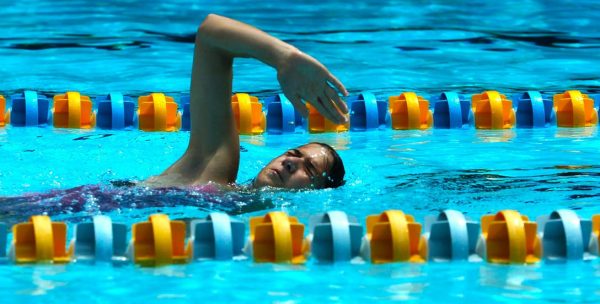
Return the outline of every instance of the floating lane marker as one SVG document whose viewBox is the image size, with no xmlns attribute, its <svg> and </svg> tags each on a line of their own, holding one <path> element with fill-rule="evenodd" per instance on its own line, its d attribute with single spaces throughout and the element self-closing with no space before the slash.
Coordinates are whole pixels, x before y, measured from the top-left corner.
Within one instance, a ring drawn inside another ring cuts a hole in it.
<svg viewBox="0 0 600 304">
<path fill-rule="evenodd" d="M 266 121 L 266 129 L 269 134 L 275 134 L 294 133 L 298 131 L 298 128 L 302 127 L 302 118 L 298 112 L 294 108 L 291 102 L 286 98 L 284 94 L 279 94 L 265 99 L 264 101 L 267 108 Z"/>
<path fill-rule="evenodd" d="M 28 222 L 16 224 L 12 228 L 12 242 L 7 256 L 7 226 L 0 222 L 0 262 L 35 263 L 101 262 L 118 265 L 131 261 L 142 266 L 159 266 L 205 260 L 240 260 L 252 255 L 255 262 L 284 263 L 298 264 L 305 263 L 309 255 L 318 262 L 370 261 L 375 264 L 399 262 L 483 261 L 504 264 L 533 264 L 543 260 L 547 263 L 597 259 L 600 241 L 600 215 L 594 215 L 591 220 L 581 219 L 573 210 L 557 210 L 546 216 L 540 216 L 535 223 L 514 210 L 504 210 L 492 215 L 482 216 L 480 224 L 467 218 L 460 211 L 446 210 L 435 216 L 426 216 L 423 235 L 420 226 L 413 217 L 398 210 L 388 210 L 376 215 L 368 216 L 366 220 L 366 235 L 357 220 L 342 211 L 330 211 L 309 217 L 309 234 L 304 238 L 304 225 L 284 212 L 274 211 L 249 220 L 249 239 L 244 249 L 245 223 L 223 213 L 213 212 L 203 219 L 191 220 L 188 232 L 184 221 L 172 221 L 165 214 L 152 214 L 146 222 L 133 224 L 130 244 L 127 248 L 127 225 L 112 222 L 108 216 L 94 216 L 91 222 L 76 224 L 68 252 L 66 246 L 67 224 L 62 222 L 52 222 L 48 216 L 32 216 Z M 186 231 L 189 235 L 186 247 Z"/>
<path fill-rule="evenodd" d="M 531 221 L 526 217 L 513 210 L 505 210 L 499 212 L 495 215 L 489 215 L 483 216 L 481 220 L 482 234 L 478 247 L 482 249 L 480 255 L 486 258 L 487 262 L 506 264 L 529 264 L 539 262 L 541 254 L 541 243 L 537 233 L 537 224 Z"/>
<path fill-rule="evenodd" d="M 92 222 L 86 223 L 80 223 L 75 226 L 73 239 L 71 242 L 70 250 L 73 260 L 79 262 L 89 262 L 122 263 L 128 260 L 126 255 L 127 245 L 127 228 L 126 224 L 112 223 L 110 217 L 99 215 L 93 217 Z"/>
<path fill-rule="evenodd" d="M 480 94 L 476 94 L 472 96 L 472 110 L 474 114 L 475 122 L 475 127 L 478 129 L 509 129 L 514 127 L 515 121 L 515 113 L 512 107 L 512 101 L 506 98 L 506 96 L 496 91 L 486 91 Z"/>
<path fill-rule="evenodd" d="M 461 212 L 453 210 L 446 210 L 435 216 L 429 216 L 425 218 L 425 232 L 422 237 L 421 254 L 427 261 L 458 261 L 462 260 L 475 261 L 481 261 L 481 259 L 476 253 L 476 246 L 479 235 L 480 227 L 479 223 L 467 219 Z"/>
<path fill-rule="evenodd" d="M 542 240 L 542 248 L 543 258 L 549 261 L 556 261 L 563 262 L 567 260 L 576 260 L 589 259 L 590 255 L 588 249 L 592 227 L 592 221 L 580 219 L 574 211 L 566 209 L 553 211 L 549 216 L 542 216 L 537 218 L 538 226 L 538 231 Z"/>
<path fill-rule="evenodd" d="M 184 222 L 180 221 L 170 221 L 167 215 L 161 214 L 154 214 L 149 217 L 149 221 L 133 224 L 132 231 L 133 259 L 136 264 L 140 264 L 144 266 L 158 266 L 172 264 L 179 264 L 188 262 L 188 254 L 185 249 L 186 226 Z"/>
<path fill-rule="evenodd" d="M 413 217 L 398 210 L 389 210 L 377 215 L 372 215 L 367 217 L 367 233 L 365 237 L 365 249 L 362 256 L 377 264 L 383 263 L 400 262 L 424 262 L 419 249 L 421 229 L 421 224 L 415 222 Z"/>
<path fill-rule="evenodd" d="M 135 102 L 129 97 L 125 96 L 120 93 L 113 92 L 105 96 L 100 96 L 96 98 L 97 110 L 97 127 L 101 129 L 106 129 L 119 130 L 127 128 L 133 128 L 136 121 L 137 116 L 135 112 Z"/>
<path fill-rule="evenodd" d="M 391 96 L 389 99 L 389 107 L 392 129 L 397 130 L 422 130 L 429 129 L 433 123 L 433 115 L 429 108 L 429 103 L 427 100 L 413 92 L 405 92 L 397 96 Z"/>
<path fill-rule="evenodd" d="M 11 95 L 12 104 L 11 119 L 11 125 L 20 127 L 27 126 L 47 126 L 51 120 L 50 102 L 47 97 L 34 91 L 24 91 L 23 93 Z"/>
<path fill-rule="evenodd" d="M 446 92 L 431 98 L 431 102 L 413 92 L 404 92 L 397 96 L 389 96 L 389 103 L 378 100 L 374 93 L 364 92 L 346 99 L 350 110 L 348 123 L 337 125 L 324 118 L 311 104 L 307 102 L 308 118 L 304 120 L 285 96 L 280 94 L 265 98 L 266 115 L 263 111 L 263 105 L 257 97 L 241 93 L 231 96 L 232 113 L 240 135 L 260 135 L 266 131 L 271 134 L 301 133 L 306 129 L 312 133 L 358 131 L 385 129 L 388 125 L 395 130 L 422 130 L 430 128 L 468 128 L 472 124 L 478 129 L 497 129 L 549 127 L 556 123 L 559 127 L 587 127 L 596 126 L 598 121 L 598 106 L 593 99 L 577 90 L 569 90 L 554 96 L 553 102 L 537 91 L 529 91 L 514 96 L 515 110 L 511 100 L 496 91 L 487 91 L 471 96 L 471 103 L 455 92 Z M 53 96 L 54 103 L 35 91 L 26 91 L 11 96 L 12 102 L 7 104 L 7 100 L 0 95 L 0 128 L 10 122 L 13 126 L 46 126 L 52 121 L 56 128 L 77 128 L 88 129 L 96 126 L 100 129 L 127 129 L 135 126 L 144 131 L 166 131 L 191 130 L 191 113 L 190 96 L 181 96 L 182 115 L 173 98 L 162 93 L 153 93 L 147 96 L 139 96 L 137 105 L 128 97 L 116 92 L 96 97 L 97 112 L 95 113 L 89 97 L 76 92 L 70 92 Z"/>
<path fill-rule="evenodd" d="M 257 97 L 243 93 L 239 93 L 232 96 L 231 103 L 234 117 L 239 134 L 246 135 L 256 135 L 264 133 L 266 125 L 266 120 L 265 115 L 262 110 L 262 104 L 259 102 Z"/>
<path fill-rule="evenodd" d="M 242 250 L 244 246 L 245 230 L 245 226 L 241 221 L 230 218 L 227 214 L 215 212 L 211 212 L 205 219 L 191 221 L 191 233 L 188 242 L 188 249 L 193 260 L 203 260 L 207 259 L 224 260 L 230 260 L 243 254 Z"/>
<path fill-rule="evenodd" d="M 350 129 L 353 131 L 363 131 L 380 129 L 386 126 L 387 107 L 387 102 L 383 101 L 378 101 L 375 95 L 369 92 L 363 92 L 356 96 L 348 97 L 346 101 L 349 105 L 350 111 Z"/>
<path fill-rule="evenodd" d="M 140 130 L 147 131 L 166 131 L 170 132 L 179 130 L 181 126 L 181 116 L 179 112 L 177 103 L 175 103 L 173 98 L 162 93 L 153 93 L 146 96 L 140 96 L 138 99 L 138 123 Z"/>
<path fill-rule="evenodd" d="M 434 127 L 444 129 L 453 129 L 469 127 L 472 119 L 471 105 L 468 100 L 464 100 L 455 92 L 443 92 L 440 96 L 432 98 L 432 102 L 435 101 L 433 105 L 434 110 L 433 117 Z"/>
<path fill-rule="evenodd" d="M 305 253 L 307 245 L 304 241 L 304 225 L 298 222 L 295 217 L 291 217 L 282 212 L 274 211 L 262 217 L 255 217 L 250 219 L 250 240 L 252 248 L 252 253 L 255 262 L 289 263 L 296 264 L 300 264 L 306 261 Z"/>
<path fill-rule="evenodd" d="M 600 256 L 600 214 L 592 216 L 592 232 L 590 238 L 589 248 L 590 252 L 591 253 L 597 256 Z"/>
<path fill-rule="evenodd" d="M 180 98 L 180 103 L 182 108 L 181 129 L 183 131 L 190 131 L 191 127 L 191 122 L 190 101 L 190 97 L 189 95 L 185 95 Z"/>
<path fill-rule="evenodd" d="M 328 262 L 347 262 L 360 255 L 361 239 L 363 235 L 363 227 L 357 223 L 356 219 L 350 218 L 342 211 L 329 211 L 329 212 L 312 216 L 310 219 L 309 229 L 312 233 L 306 238 L 310 243 L 311 255 L 319 261 Z"/>
<path fill-rule="evenodd" d="M 528 91 L 522 94 L 521 94 L 515 98 L 517 106 L 516 117 L 517 127 L 522 128 L 542 128 L 550 126 L 555 121 L 555 117 L 553 109 L 553 101 L 546 99 L 539 91 Z"/>
<path fill-rule="evenodd" d="M 6 249 L 7 243 L 7 225 L 4 223 L 0 222 L 0 264 L 6 263 L 7 261 Z"/>
<path fill-rule="evenodd" d="M 61 222 L 52 222 L 48 216 L 38 215 L 31 217 L 29 222 L 17 224 L 13 226 L 13 242 L 11 246 L 11 255 L 16 263 L 66 263 L 71 260 L 66 250 L 66 237 L 67 227 L 65 223 Z"/>
<path fill-rule="evenodd" d="M 308 131 L 311 133 L 325 133 L 332 132 L 336 133 L 345 132 L 349 130 L 350 122 L 345 123 L 341 124 L 336 124 L 327 119 L 319 113 L 317 109 L 309 103 L 308 101 L 306 105 L 309 113 L 308 118 Z"/>
<path fill-rule="evenodd" d="M 6 99 L 3 97 L 5 96 L 0 95 L 0 127 L 4 127 L 8 122 L 9 124 L 10 115 L 10 111 L 6 110 Z"/>
<path fill-rule="evenodd" d="M 95 115 L 92 111 L 92 102 L 88 96 L 83 96 L 78 92 L 67 92 L 67 93 L 54 96 L 53 116 L 54 122 L 54 127 L 61 128 L 89 129 L 95 127 Z"/>
<path fill-rule="evenodd" d="M 554 109 L 556 113 L 557 121 L 557 125 L 560 127 L 588 127 L 597 125 L 598 121 L 598 113 L 594 106 L 594 100 L 587 95 L 575 90 L 570 90 L 563 93 L 554 95 Z"/>
</svg>

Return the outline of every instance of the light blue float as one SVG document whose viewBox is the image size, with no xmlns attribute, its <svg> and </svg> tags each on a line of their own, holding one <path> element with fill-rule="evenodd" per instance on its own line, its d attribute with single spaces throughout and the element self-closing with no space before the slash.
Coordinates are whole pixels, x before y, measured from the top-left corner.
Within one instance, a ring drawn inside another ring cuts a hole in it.
<svg viewBox="0 0 600 304">
<path fill-rule="evenodd" d="M 180 99 L 180 105 L 183 109 L 181 121 L 181 130 L 185 131 L 189 131 L 191 127 L 190 106 L 190 97 L 191 96 L 187 95 L 186 96 L 182 96 Z"/>
<path fill-rule="evenodd" d="M 0 264 L 8 262 L 6 249 L 7 243 L 7 225 L 3 223 L 0 223 Z"/>
<path fill-rule="evenodd" d="M 480 224 L 474 221 L 468 220 L 463 213 L 453 210 L 446 210 L 435 216 L 427 216 L 425 219 L 425 232 L 424 237 L 428 247 L 426 260 L 431 261 L 453 261 L 462 260 L 477 261 L 482 260 L 477 256 L 476 249 L 480 231 Z"/>
<path fill-rule="evenodd" d="M 516 105 L 516 123 L 518 128 L 542 128 L 551 126 L 555 120 L 555 116 L 553 108 L 553 102 L 545 97 L 538 91 L 528 91 L 524 93 L 517 95 L 514 99 L 513 105 Z"/>
<path fill-rule="evenodd" d="M 343 211 L 329 211 L 329 212 L 312 216 L 309 221 L 309 229 L 312 235 L 311 246 L 311 252 L 313 257 L 321 262 L 346 262 L 360 255 L 361 240 L 363 233 L 363 228 L 355 219 L 349 218 Z"/>
<path fill-rule="evenodd" d="M 135 103 L 130 97 L 122 95 L 121 93 L 110 93 L 109 95 L 96 97 L 95 102 L 97 106 L 96 122 L 96 126 L 101 129 L 108 129 L 117 130 L 134 127 L 136 122 Z"/>
<path fill-rule="evenodd" d="M 434 128 L 447 129 L 451 129 L 464 128 L 468 127 L 472 124 L 473 118 L 470 101 L 463 99 L 460 95 L 455 92 L 444 92 L 439 96 L 435 96 L 431 98 L 431 104 L 433 107 L 433 114 Z"/>
<path fill-rule="evenodd" d="M 235 219 L 231 219 L 226 213 L 212 212 L 205 219 L 195 220 L 191 222 L 189 243 L 192 249 L 192 260 L 212 259 L 219 260 L 230 260 L 237 256 L 241 256 L 243 252 L 245 232 L 245 227 L 244 223 Z"/>
<path fill-rule="evenodd" d="M 351 96 L 346 99 L 346 103 L 350 105 L 350 131 L 363 131 L 379 129 L 386 127 L 386 117 L 388 109 L 387 110 L 388 104 L 384 101 L 378 101 L 375 95 L 369 92 L 363 92 L 356 96 Z"/>
<path fill-rule="evenodd" d="M 580 219 L 574 211 L 566 209 L 553 211 L 549 216 L 541 216 L 537 218 L 538 226 L 538 231 L 542 240 L 542 257 L 548 261 L 552 261 L 563 262 L 567 260 L 580 260 L 589 258 L 589 253 L 588 246 L 590 242 L 592 227 L 592 222 L 589 220 Z"/>
<path fill-rule="evenodd" d="M 50 102 L 47 97 L 34 91 L 29 91 L 27 90 L 20 94 L 15 94 L 11 96 L 12 103 L 11 116 L 11 125 L 16 126 L 47 126 L 51 120 Z"/>
<path fill-rule="evenodd" d="M 291 102 L 286 98 L 284 94 L 279 94 L 264 99 L 264 103 L 267 109 L 266 117 L 267 121 L 266 127 L 269 134 L 276 134 L 293 133 L 301 131 L 300 129 L 303 125 L 302 122 L 302 118 L 298 112 L 294 108 Z"/>
<path fill-rule="evenodd" d="M 72 240 L 73 252 L 73 259 L 78 262 L 98 262 L 115 263 L 127 261 L 127 227 L 125 224 L 113 223 L 109 217 L 101 215 L 93 217 L 92 222 L 77 224 L 74 229 L 74 239 Z"/>
</svg>

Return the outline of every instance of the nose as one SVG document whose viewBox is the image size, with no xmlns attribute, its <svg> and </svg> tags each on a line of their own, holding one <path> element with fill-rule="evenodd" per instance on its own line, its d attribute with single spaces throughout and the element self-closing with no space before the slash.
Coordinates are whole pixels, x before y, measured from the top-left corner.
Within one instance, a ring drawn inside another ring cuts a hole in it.
<svg viewBox="0 0 600 304">
<path fill-rule="evenodd" d="M 288 173 L 292 174 L 297 170 L 299 165 L 297 160 L 294 158 L 287 157 L 283 162 L 283 166 Z"/>
</svg>

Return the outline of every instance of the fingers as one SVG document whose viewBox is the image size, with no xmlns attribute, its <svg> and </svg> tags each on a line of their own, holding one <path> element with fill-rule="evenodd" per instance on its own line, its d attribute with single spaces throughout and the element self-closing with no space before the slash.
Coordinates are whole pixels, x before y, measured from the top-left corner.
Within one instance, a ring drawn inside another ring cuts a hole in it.
<svg viewBox="0 0 600 304">
<path fill-rule="evenodd" d="M 348 96 L 349 94 L 345 87 L 344 86 L 333 74 L 329 73 L 328 74 L 327 81 L 328 81 L 333 84 L 336 89 L 345 96 Z"/>
<path fill-rule="evenodd" d="M 301 115 L 301 116 L 305 118 L 308 117 L 308 110 L 306 106 L 302 101 L 302 99 L 298 96 L 297 95 L 291 96 L 285 95 L 290 101 L 294 107 Z"/>
<path fill-rule="evenodd" d="M 332 100 L 324 95 L 320 96 L 312 96 L 308 98 L 301 98 L 299 95 L 289 96 L 286 93 L 286 96 L 294 106 L 294 107 L 303 117 L 307 118 L 309 114 L 308 110 L 302 99 L 309 101 L 313 107 L 327 119 L 335 123 L 340 124 L 345 122 L 346 118 L 335 107 Z"/>
<path fill-rule="evenodd" d="M 312 105 L 327 119 L 332 122 L 337 124 L 341 124 L 346 122 L 346 118 L 335 106 L 333 101 L 326 96 L 323 91 L 323 94 L 316 97 L 312 99 L 311 105 Z"/>
<path fill-rule="evenodd" d="M 349 110 L 346 104 L 336 92 L 331 87 L 327 86 L 326 85 L 325 92 L 326 96 L 334 102 L 338 109 L 342 111 L 343 114 L 347 114 Z"/>
<path fill-rule="evenodd" d="M 318 111 L 329 120 L 335 123 L 339 124 L 344 122 L 344 118 L 335 107 L 330 99 L 323 94 L 317 97 L 318 103 L 321 109 Z"/>
</svg>

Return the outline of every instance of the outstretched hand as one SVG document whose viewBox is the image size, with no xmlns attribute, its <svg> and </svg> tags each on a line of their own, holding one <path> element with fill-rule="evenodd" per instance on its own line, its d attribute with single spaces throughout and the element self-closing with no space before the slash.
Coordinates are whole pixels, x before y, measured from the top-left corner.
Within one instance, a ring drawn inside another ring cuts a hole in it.
<svg viewBox="0 0 600 304">
<path fill-rule="evenodd" d="M 303 101 L 307 101 L 313 106 L 327 119 L 338 124 L 345 123 L 347 120 L 348 107 L 338 94 L 338 92 L 348 97 L 348 92 L 340 81 L 332 74 L 327 69 L 327 68 L 314 58 L 302 52 L 295 50 L 277 67 L 278 72 L 277 76 L 284 94 L 291 102 L 304 118 L 308 116 L 308 111 Z"/>
</svg>

